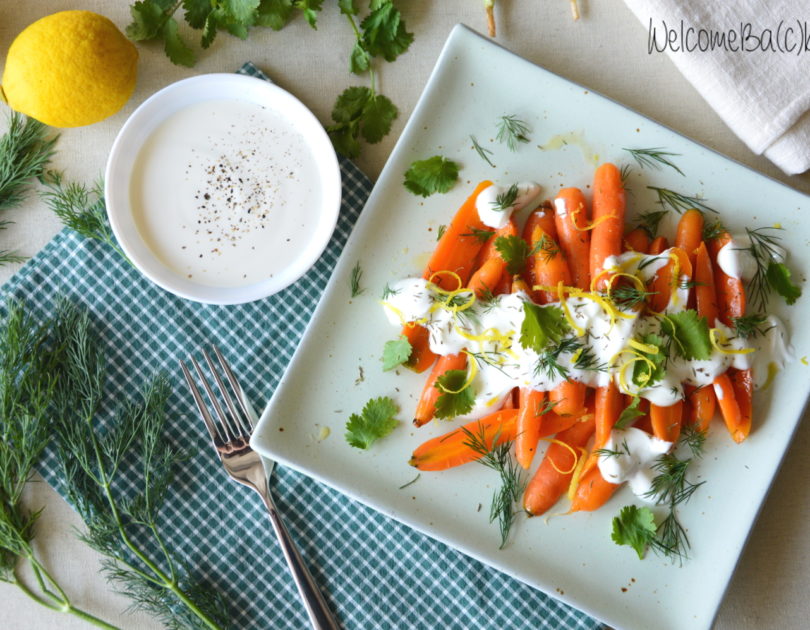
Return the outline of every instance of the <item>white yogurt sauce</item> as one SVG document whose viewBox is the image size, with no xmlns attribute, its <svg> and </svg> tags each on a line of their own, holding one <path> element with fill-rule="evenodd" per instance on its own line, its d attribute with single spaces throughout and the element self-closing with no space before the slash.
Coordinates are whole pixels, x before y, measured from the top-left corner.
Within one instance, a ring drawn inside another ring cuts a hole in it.
<svg viewBox="0 0 810 630">
<path fill-rule="evenodd" d="M 532 182 L 517 183 L 517 196 L 513 204 L 502 209 L 497 201 L 498 196 L 505 194 L 509 189 L 493 184 L 480 192 L 476 199 L 476 207 L 480 220 L 486 225 L 494 229 L 500 229 L 505 227 L 514 212 L 533 205 L 540 200 L 541 187 L 537 184 Z"/>
<path fill-rule="evenodd" d="M 321 206 L 316 163 L 302 136 L 283 115 L 252 102 L 230 99 L 218 99 L 191 105 L 171 115 L 149 137 L 139 152 L 132 175 L 130 193 L 136 224 L 143 238 L 155 255 L 170 269 L 191 281 L 208 286 L 235 287 L 257 283 L 282 269 L 309 240 L 307 221 L 308 210 Z"/>
<path fill-rule="evenodd" d="M 717 264 L 725 274 L 736 279 L 751 280 L 754 276 L 758 267 L 757 263 L 750 250 L 752 242 L 748 234 L 734 234 L 728 243 L 719 250 L 717 256 Z M 787 251 L 779 245 L 771 244 L 773 262 L 781 263 L 785 261 Z"/>
<path fill-rule="evenodd" d="M 659 457 L 668 452 L 674 443 L 658 439 L 639 429 L 631 427 L 623 430 L 613 429 L 598 459 L 598 465 L 601 475 L 606 481 L 616 484 L 627 483 L 635 495 L 646 502 L 654 503 L 655 499 L 648 496 L 652 486 L 652 481 L 657 474 L 653 467 Z"/>
</svg>

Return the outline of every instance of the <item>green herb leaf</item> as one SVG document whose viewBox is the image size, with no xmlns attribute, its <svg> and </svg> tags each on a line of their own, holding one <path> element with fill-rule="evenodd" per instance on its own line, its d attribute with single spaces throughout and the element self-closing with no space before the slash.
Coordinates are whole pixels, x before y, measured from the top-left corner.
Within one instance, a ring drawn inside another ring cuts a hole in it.
<svg viewBox="0 0 810 630">
<path fill-rule="evenodd" d="M 404 183 L 405 187 L 414 194 L 426 197 L 438 192 L 445 193 L 451 189 L 458 179 L 459 167 L 455 162 L 441 156 L 437 155 L 424 160 L 414 161 L 406 172 Z"/>
<path fill-rule="evenodd" d="M 665 365 L 667 357 L 665 342 L 663 338 L 655 334 L 646 334 L 641 337 L 641 342 L 652 347 L 657 349 L 657 352 L 647 352 L 643 350 L 636 349 L 642 356 L 652 362 L 653 366 L 642 360 L 635 362 L 633 371 L 632 380 L 635 385 L 640 388 L 649 387 L 660 381 L 665 375 Z M 638 398 L 634 401 L 637 409 Z"/>
<path fill-rule="evenodd" d="M 617 429 L 624 429 L 631 425 L 636 419 L 645 415 L 644 412 L 639 409 L 640 401 L 640 397 L 635 396 L 632 401 L 621 413 L 614 426 Z"/>
<path fill-rule="evenodd" d="M 413 41 L 413 34 L 408 32 L 400 13 L 391 0 L 386 0 L 371 4 L 371 13 L 361 22 L 360 27 L 363 33 L 362 38 L 363 45 L 371 56 L 379 56 L 390 62 L 395 60 L 399 55 L 405 52 Z"/>
<path fill-rule="evenodd" d="M 647 548 L 654 541 L 657 529 L 652 511 L 646 507 L 639 508 L 633 504 L 622 508 L 618 516 L 613 519 L 613 528 L 611 538 L 617 545 L 626 545 L 632 547 L 638 555 L 639 559 L 643 559 Z"/>
<path fill-rule="evenodd" d="M 646 231 L 650 237 L 652 239 L 656 238 L 659 226 L 661 221 L 670 211 L 665 209 L 663 210 L 646 212 L 639 215 L 638 219 L 638 226 Z"/>
<path fill-rule="evenodd" d="M 747 316 L 732 318 L 732 325 L 734 329 L 734 334 L 742 338 L 750 338 L 766 334 L 767 330 L 763 330 L 762 327 L 767 320 L 767 316 L 760 314 L 752 314 Z"/>
<path fill-rule="evenodd" d="M 659 147 L 654 148 L 642 149 L 634 149 L 624 148 L 623 150 L 629 152 L 641 168 L 652 168 L 657 170 L 661 170 L 662 166 L 668 166 L 684 177 L 684 173 L 668 158 L 679 156 L 680 154 L 669 152 Z"/>
<path fill-rule="evenodd" d="M 658 199 L 658 203 L 665 208 L 668 207 L 680 214 L 685 211 L 693 208 L 707 212 L 717 213 L 718 212 L 705 203 L 706 200 L 698 196 L 689 196 L 664 188 L 652 186 L 647 186 L 647 188 L 656 192 Z"/>
<path fill-rule="evenodd" d="M 358 11 L 356 0 L 338 0 L 338 4 L 341 14 L 348 15 L 357 15 Z"/>
<path fill-rule="evenodd" d="M 773 261 L 769 263 L 767 270 L 767 279 L 768 283 L 777 293 L 783 297 L 788 305 L 792 305 L 802 294 L 802 289 L 791 281 L 791 273 L 788 267 L 783 263 L 778 263 Z"/>
<path fill-rule="evenodd" d="M 166 54 L 172 62 L 176 65 L 191 67 L 195 64 L 196 60 L 194 53 L 187 45 L 180 36 L 178 24 L 174 18 L 170 18 L 165 22 L 161 28 L 160 33 L 164 40 L 164 49 Z"/>
<path fill-rule="evenodd" d="M 338 96 L 332 111 L 332 117 L 335 123 L 326 128 L 337 151 L 349 158 L 358 157 L 360 150 L 359 138 L 363 138 L 370 143 L 379 142 L 390 130 L 391 125 L 398 115 L 397 109 L 387 97 L 375 93 L 368 87 L 357 86 L 348 88 Z"/>
<path fill-rule="evenodd" d="M 523 347 L 532 349 L 538 353 L 543 352 L 547 345 L 559 343 L 562 337 L 570 331 L 570 327 L 561 308 L 549 305 L 541 306 L 528 302 L 524 302 L 524 318 L 521 327 L 520 343 Z"/>
<path fill-rule="evenodd" d="M 467 370 L 450 370 L 439 376 L 434 386 L 442 392 L 436 402 L 435 407 L 435 418 L 451 418 L 468 413 L 474 408 L 475 394 L 471 385 L 467 384 L 468 374 Z"/>
<path fill-rule="evenodd" d="M 529 245 L 520 237 L 513 234 L 508 236 L 499 236 L 494 240 L 494 245 L 501 257 L 506 263 L 506 270 L 511 276 L 520 273 L 525 266 L 529 253 Z"/>
<path fill-rule="evenodd" d="M 260 3 L 256 13 L 256 24 L 260 26 L 265 26 L 277 31 L 282 29 L 290 20 L 293 12 L 293 4 L 292 0 L 262 0 Z M 204 0 L 205 3 L 210 5 L 210 0 Z"/>
<path fill-rule="evenodd" d="M 709 333 L 709 328 L 705 317 L 699 317 L 696 311 L 692 309 L 688 309 L 681 312 L 668 314 L 662 317 L 662 333 L 669 336 L 672 340 L 677 352 L 684 358 L 688 360 L 706 360 L 711 357 L 712 349 Z"/>
<path fill-rule="evenodd" d="M 359 261 L 357 261 L 351 272 L 350 279 L 350 293 L 352 298 L 359 296 L 366 290 L 360 286 L 363 273 Z"/>
<path fill-rule="evenodd" d="M 402 335 L 396 340 L 390 340 L 385 343 L 383 355 L 383 371 L 389 371 L 408 361 L 411 355 L 413 349 L 406 336 Z"/>
<path fill-rule="evenodd" d="M 367 402 L 360 415 L 352 414 L 346 425 L 346 440 L 351 446 L 362 449 L 368 449 L 376 440 L 389 435 L 400 422 L 393 417 L 398 413 L 398 407 L 391 397 L 378 397 Z"/>
<path fill-rule="evenodd" d="M 506 115 L 499 118 L 498 126 L 498 130 L 496 138 L 499 142 L 507 144 L 510 151 L 516 151 L 518 143 L 529 143 L 528 135 L 529 131 L 528 125 L 514 115 Z"/>
<path fill-rule="evenodd" d="M 473 145 L 474 150 L 476 151 L 478 155 L 492 167 L 494 168 L 495 164 L 491 160 L 489 156 L 492 155 L 492 151 L 481 146 L 477 140 L 473 135 L 470 135 L 470 139 Z"/>
</svg>

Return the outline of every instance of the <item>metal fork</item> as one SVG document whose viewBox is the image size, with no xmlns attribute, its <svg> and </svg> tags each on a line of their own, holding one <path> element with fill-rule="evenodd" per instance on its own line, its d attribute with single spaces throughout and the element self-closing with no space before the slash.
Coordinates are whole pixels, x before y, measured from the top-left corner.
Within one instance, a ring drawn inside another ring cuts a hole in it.
<svg viewBox="0 0 810 630">
<path fill-rule="evenodd" d="M 280 516 L 269 490 L 267 478 L 276 464 L 270 460 L 264 460 L 250 448 L 249 442 L 255 416 L 230 366 L 218 348 L 214 345 L 213 349 L 221 370 L 230 386 L 230 392 L 211 357 L 206 350 L 201 351 L 227 409 L 223 409 L 200 365 L 192 355 L 190 360 L 212 405 L 218 422 L 214 420 L 195 381 L 185 362 L 181 360 L 180 364 L 194 400 L 212 440 L 215 449 L 228 475 L 235 481 L 253 489 L 261 496 L 267 508 L 273 528 L 277 536 L 291 573 L 307 611 L 313 628 L 317 630 L 339 630 L 339 626 L 312 577 Z"/>
</svg>

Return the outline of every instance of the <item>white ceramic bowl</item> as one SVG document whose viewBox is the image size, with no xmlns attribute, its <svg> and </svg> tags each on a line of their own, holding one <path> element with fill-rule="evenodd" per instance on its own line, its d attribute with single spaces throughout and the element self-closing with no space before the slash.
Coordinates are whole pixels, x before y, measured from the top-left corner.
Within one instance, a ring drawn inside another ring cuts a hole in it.
<svg viewBox="0 0 810 630">
<path fill-rule="evenodd" d="M 116 239 L 135 266 L 151 281 L 174 294 L 195 301 L 217 304 L 235 304 L 256 300 L 280 291 L 302 276 L 322 254 L 334 230 L 339 212 L 341 196 L 341 180 L 337 158 L 328 136 L 317 119 L 298 99 L 279 87 L 263 80 L 237 74 L 209 74 L 186 79 L 170 85 L 156 93 L 137 108 L 121 129 L 112 147 L 105 173 L 105 194 L 107 211 Z M 164 264 L 145 241 L 136 224 L 131 199 L 132 173 L 142 147 L 153 132 L 168 118 L 180 110 L 203 101 L 229 98 L 256 103 L 283 115 L 283 119 L 302 136 L 316 164 L 321 203 L 316 207 L 308 208 L 306 217 L 308 236 L 306 241 L 286 263 L 283 269 L 274 269 L 272 274 L 256 283 L 237 287 L 211 286 L 193 281 Z"/>
</svg>

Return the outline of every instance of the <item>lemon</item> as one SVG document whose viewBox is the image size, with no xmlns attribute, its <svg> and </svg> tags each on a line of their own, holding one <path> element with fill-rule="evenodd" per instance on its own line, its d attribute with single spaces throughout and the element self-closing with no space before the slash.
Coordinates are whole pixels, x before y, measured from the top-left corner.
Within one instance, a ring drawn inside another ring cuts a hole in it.
<svg viewBox="0 0 810 630">
<path fill-rule="evenodd" d="M 75 127 L 95 123 L 117 112 L 131 96 L 135 86 L 138 53 L 135 47 L 108 18 L 92 12 L 75 10 L 59 12 L 36 21 L 20 33 L 9 48 L 1 86 L 3 96 L 11 108 L 53 127 Z"/>
</svg>

